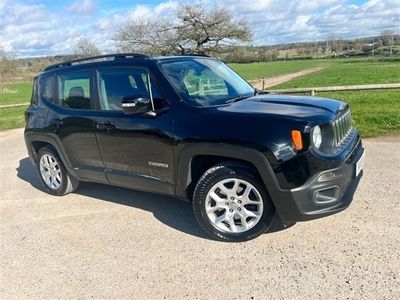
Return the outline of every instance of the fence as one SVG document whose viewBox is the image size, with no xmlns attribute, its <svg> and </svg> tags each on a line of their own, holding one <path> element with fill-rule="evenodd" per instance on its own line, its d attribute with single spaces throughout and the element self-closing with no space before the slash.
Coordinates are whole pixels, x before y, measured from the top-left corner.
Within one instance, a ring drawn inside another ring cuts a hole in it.
<svg viewBox="0 0 400 300">
<path fill-rule="evenodd" d="M 360 85 L 342 86 L 320 87 L 299 88 L 279 89 L 268 89 L 269 92 L 280 93 L 285 94 L 308 93 L 314 97 L 318 92 L 325 92 L 348 91 L 352 91 L 373 90 L 396 89 L 400 89 L 400 83 L 395 83 L 393 84 L 382 84 Z"/>
</svg>

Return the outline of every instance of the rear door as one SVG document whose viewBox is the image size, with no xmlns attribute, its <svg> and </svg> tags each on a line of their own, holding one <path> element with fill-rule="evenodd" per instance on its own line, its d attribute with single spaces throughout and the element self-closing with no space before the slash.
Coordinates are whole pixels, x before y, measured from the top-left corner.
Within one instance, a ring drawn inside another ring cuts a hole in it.
<svg viewBox="0 0 400 300">
<path fill-rule="evenodd" d="M 94 87 L 94 71 L 79 71 L 59 74 L 57 78 L 57 95 L 56 103 L 51 103 L 47 121 L 51 129 L 58 137 L 68 162 L 81 179 L 87 178 L 93 181 L 103 182 L 107 182 L 104 172 L 104 165 L 98 148 L 95 131 L 95 122 L 93 116 L 95 112 Z"/>
<path fill-rule="evenodd" d="M 106 169 L 106 175 L 110 183 L 140 189 L 169 194 L 173 194 L 173 131 L 172 116 L 168 104 L 161 94 L 156 82 L 152 78 L 152 92 L 156 112 L 156 116 L 143 115 L 127 115 L 123 113 L 121 103 L 124 98 L 131 98 L 137 96 L 149 96 L 148 81 L 148 72 L 145 68 L 124 67 L 99 69 L 97 74 L 99 94 L 99 104 L 101 112 L 101 116 L 96 117 L 97 137 L 99 147 Z"/>
</svg>

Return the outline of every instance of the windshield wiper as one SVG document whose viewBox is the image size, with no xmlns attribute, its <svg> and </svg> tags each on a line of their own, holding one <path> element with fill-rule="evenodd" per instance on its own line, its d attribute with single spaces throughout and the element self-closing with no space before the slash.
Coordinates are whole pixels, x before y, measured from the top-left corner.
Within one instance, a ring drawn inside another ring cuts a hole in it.
<svg viewBox="0 0 400 300">
<path fill-rule="evenodd" d="M 229 103 L 237 102 L 251 97 L 252 96 L 240 96 L 232 99 L 230 99 L 225 102 L 226 104 Z"/>
</svg>

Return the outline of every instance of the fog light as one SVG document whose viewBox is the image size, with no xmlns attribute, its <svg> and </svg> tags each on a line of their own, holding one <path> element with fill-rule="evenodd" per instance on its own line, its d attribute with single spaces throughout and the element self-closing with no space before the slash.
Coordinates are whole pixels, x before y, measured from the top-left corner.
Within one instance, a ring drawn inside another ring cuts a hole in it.
<svg viewBox="0 0 400 300">
<path fill-rule="evenodd" d="M 328 172 L 321 174 L 318 178 L 318 182 L 321 182 L 333 179 L 334 177 L 335 179 L 336 174 L 333 172 Z"/>
</svg>

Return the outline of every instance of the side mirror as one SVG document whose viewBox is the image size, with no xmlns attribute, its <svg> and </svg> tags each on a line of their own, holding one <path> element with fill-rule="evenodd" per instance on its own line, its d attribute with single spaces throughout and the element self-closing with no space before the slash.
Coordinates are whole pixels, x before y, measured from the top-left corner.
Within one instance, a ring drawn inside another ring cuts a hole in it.
<svg viewBox="0 0 400 300">
<path fill-rule="evenodd" d="M 137 97 L 129 97 L 123 98 L 122 103 L 121 101 L 122 107 L 122 108 L 125 114 L 142 114 L 151 111 L 151 101 L 148 97 L 144 96 L 139 96 Z"/>
</svg>

